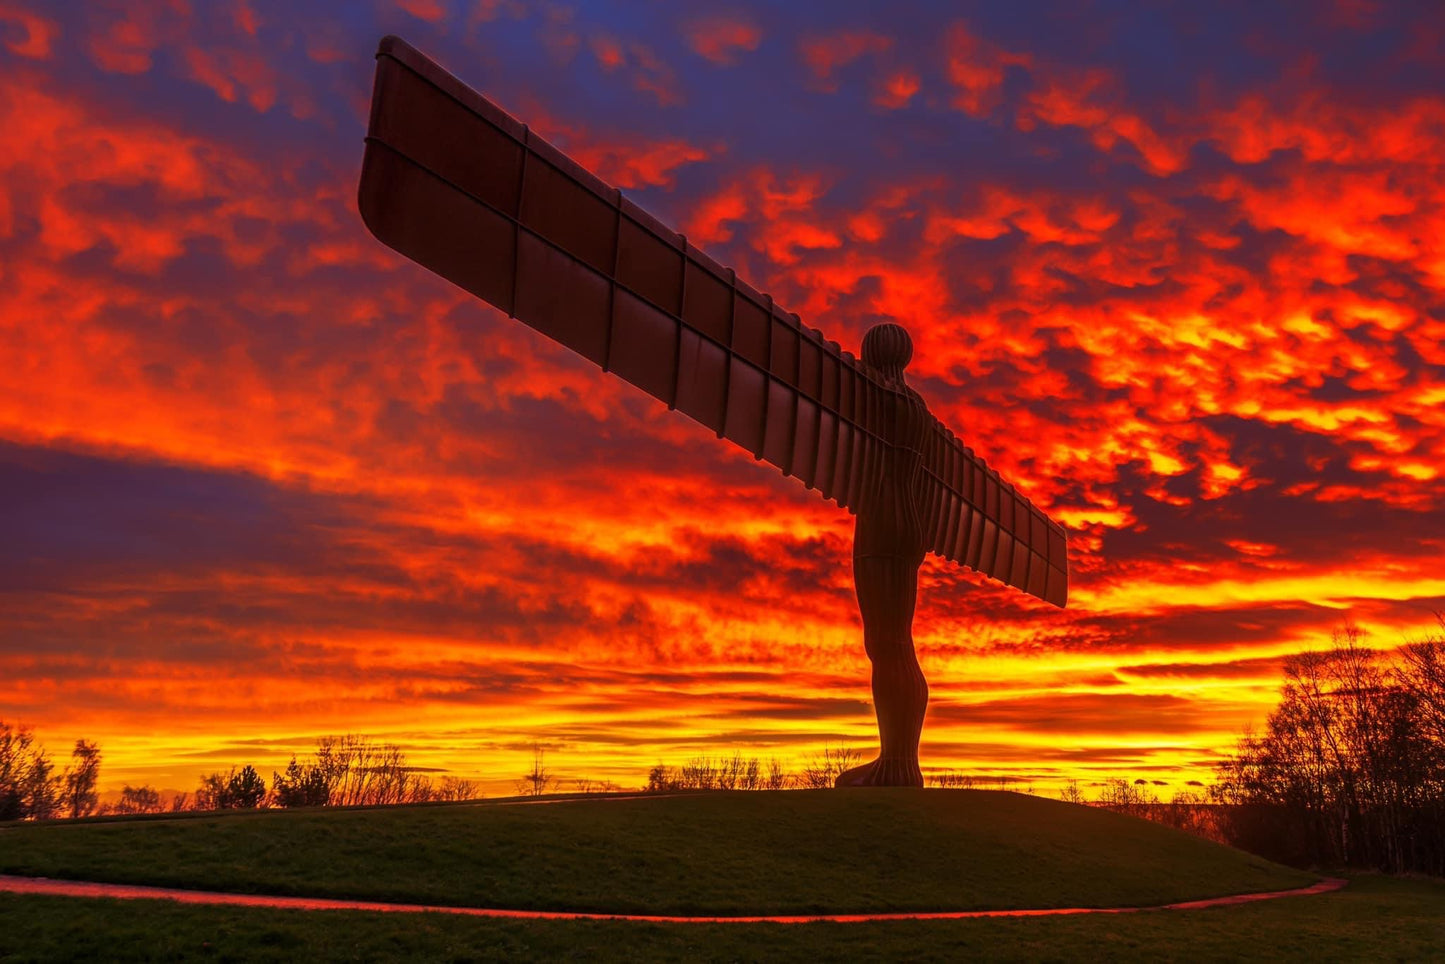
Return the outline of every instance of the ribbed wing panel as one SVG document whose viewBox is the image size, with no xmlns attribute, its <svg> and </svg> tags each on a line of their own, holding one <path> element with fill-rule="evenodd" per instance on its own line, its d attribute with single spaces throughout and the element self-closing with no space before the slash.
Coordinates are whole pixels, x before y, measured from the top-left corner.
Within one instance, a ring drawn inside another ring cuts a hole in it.
<svg viewBox="0 0 1445 964">
<path fill-rule="evenodd" d="M 864 472 L 878 445 L 877 427 L 870 419 L 878 390 L 860 362 L 761 294 L 406 43 L 388 36 L 379 50 L 371 119 L 359 193 L 360 210 L 369 229 L 384 243 L 629 382 L 843 506 L 855 510 Z"/>
<path fill-rule="evenodd" d="M 380 241 L 690 417 L 851 511 L 856 511 L 866 480 L 882 460 L 886 393 L 868 367 L 761 294 L 408 44 L 390 36 L 381 42 L 359 197 L 362 219 Z M 935 420 L 926 442 L 924 511 L 932 551 L 1062 607 L 1068 594 L 1065 534 Z"/>
<path fill-rule="evenodd" d="M 1067 542 L 1064 529 L 1034 506 L 941 423 L 936 419 L 925 443 L 924 466 L 928 478 L 927 495 L 923 508 L 926 531 L 931 537 L 930 550 L 940 556 L 969 567 L 1055 605 L 1066 606 L 1068 585 Z"/>
</svg>

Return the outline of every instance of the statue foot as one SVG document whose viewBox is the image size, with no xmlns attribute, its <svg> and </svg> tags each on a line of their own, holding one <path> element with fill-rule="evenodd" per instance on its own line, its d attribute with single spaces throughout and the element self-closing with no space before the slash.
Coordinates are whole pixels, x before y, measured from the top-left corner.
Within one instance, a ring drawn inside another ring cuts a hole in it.
<svg viewBox="0 0 1445 964">
<path fill-rule="evenodd" d="M 922 787 L 924 783 L 919 765 L 916 758 L 880 758 L 871 762 L 848 770 L 836 777 L 835 787 L 893 786 L 911 787 Z"/>
</svg>

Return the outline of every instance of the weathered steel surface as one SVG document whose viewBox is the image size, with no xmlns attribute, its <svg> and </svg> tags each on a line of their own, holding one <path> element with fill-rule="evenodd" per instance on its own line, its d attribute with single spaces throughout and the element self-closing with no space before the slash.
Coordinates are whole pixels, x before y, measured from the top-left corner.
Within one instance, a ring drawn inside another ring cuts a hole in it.
<svg viewBox="0 0 1445 964">
<path fill-rule="evenodd" d="M 390 36 L 381 43 L 359 198 L 363 219 L 379 240 L 685 414 L 852 512 L 884 461 L 893 409 L 877 372 L 784 310 L 483 97 L 404 42 Z M 1065 531 L 1031 504 L 930 414 L 922 452 L 919 503 L 927 550 L 1062 607 L 1068 598 Z"/>
</svg>

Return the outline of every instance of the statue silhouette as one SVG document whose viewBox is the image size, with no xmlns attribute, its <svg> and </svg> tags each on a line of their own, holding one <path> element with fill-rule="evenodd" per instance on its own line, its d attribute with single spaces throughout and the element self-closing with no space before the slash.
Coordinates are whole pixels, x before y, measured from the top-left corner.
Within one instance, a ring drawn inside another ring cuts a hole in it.
<svg viewBox="0 0 1445 964">
<path fill-rule="evenodd" d="M 881 323 L 867 331 L 862 346 L 862 359 L 880 373 L 885 396 L 885 416 L 880 426 L 885 444 L 879 469 L 857 506 L 853 554 L 855 588 L 864 628 L 864 647 L 872 666 L 872 690 L 880 737 L 880 756 L 872 762 L 849 770 L 837 777 L 836 786 L 923 786 L 918 747 L 929 690 L 916 657 L 912 634 L 919 570 L 926 552 L 920 502 L 925 495 L 922 449 L 931 418 L 921 397 L 906 385 L 903 372 L 912 356 L 912 341 L 902 326 Z"/>
<path fill-rule="evenodd" d="M 880 738 L 878 759 L 840 775 L 838 785 L 922 785 L 917 749 L 929 694 L 911 640 L 919 567 L 929 551 L 1058 606 L 1067 602 L 1066 534 L 942 424 L 903 380 L 913 344 L 897 324 L 877 325 L 865 334 L 861 361 L 780 307 L 409 45 L 389 36 L 381 42 L 358 204 L 366 225 L 382 242 L 646 392 L 857 515 L 853 565 Z"/>
</svg>

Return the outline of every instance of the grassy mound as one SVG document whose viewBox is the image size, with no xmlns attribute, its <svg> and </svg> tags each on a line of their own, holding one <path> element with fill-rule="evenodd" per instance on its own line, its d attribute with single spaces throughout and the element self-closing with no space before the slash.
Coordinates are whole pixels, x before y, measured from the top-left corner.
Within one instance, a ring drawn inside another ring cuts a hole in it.
<svg viewBox="0 0 1445 964">
<path fill-rule="evenodd" d="M 267 812 L 186 818 L 10 826 L 0 831 L 0 872 L 216 890 L 515 908 L 670 914 L 725 914 L 952 910 L 1033 907 L 1144 905 L 1305 885 L 1314 877 L 1161 826 L 1103 811 L 1014 793 L 958 790 L 831 791 L 720 793 L 611 800 L 590 798 L 535 805 L 478 804 L 339 811 Z"/>
</svg>

